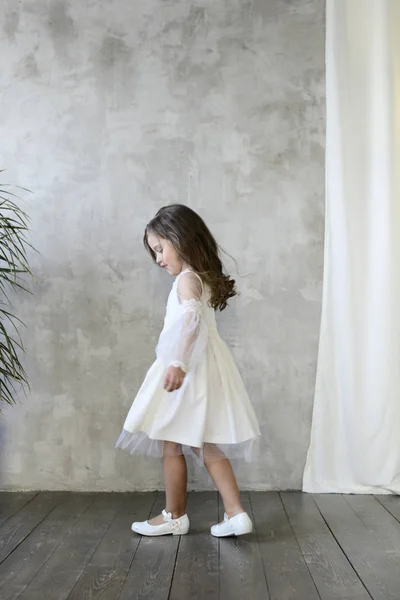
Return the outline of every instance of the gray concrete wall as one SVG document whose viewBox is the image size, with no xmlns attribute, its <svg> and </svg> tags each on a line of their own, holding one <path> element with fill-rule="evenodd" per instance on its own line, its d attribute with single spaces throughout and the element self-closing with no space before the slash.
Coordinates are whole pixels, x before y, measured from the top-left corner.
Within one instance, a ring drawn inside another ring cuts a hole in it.
<svg viewBox="0 0 400 600">
<path fill-rule="evenodd" d="M 260 419 L 263 437 L 254 465 L 238 467 L 237 474 L 243 489 L 299 489 L 308 445 L 316 366 L 321 300 L 323 249 L 324 139 L 324 0 L 110 0 L 5 0 L 1 5 L 1 167 L 8 169 L 3 179 L 32 189 L 33 196 L 24 195 L 24 206 L 32 216 L 32 242 L 41 254 L 30 254 L 36 277 L 32 297 L 24 297 L 15 307 L 28 328 L 23 333 L 27 351 L 26 363 L 32 393 L 17 406 L 6 408 L 1 419 L 1 489 L 143 490 L 162 486 L 160 465 L 148 460 L 136 460 L 113 448 L 128 409 L 153 356 L 171 280 L 153 266 L 142 248 L 142 228 L 160 206 L 177 201 L 190 205 L 203 216 L 223 247 L 238 260 L 240 277 L 236 277 L 241 294 L 219 318 L 221 332 L 232 348 Z M 191 470 L 190 488 L 210 488 L 210 480 L 197 467 Z M 225 265 L 237 276 L 231 259 Z"/>
</svg>

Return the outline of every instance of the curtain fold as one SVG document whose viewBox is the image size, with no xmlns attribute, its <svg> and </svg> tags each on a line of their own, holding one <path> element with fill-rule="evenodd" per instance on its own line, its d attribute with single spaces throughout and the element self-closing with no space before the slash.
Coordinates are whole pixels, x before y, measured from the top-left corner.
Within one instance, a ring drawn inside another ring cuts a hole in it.
<svg viewBox="0 0 400 600">
<path fill-rule="evenodd" d="M 326 21 L 326 94 L 327 100 L 325 257 L 322 314 L 316 385 L 310 442 L 303 479 L 303 490 L 308 492 L 369 493 L 400 493 L 400 143 L 400 2 L 396 0 L 327 0 Z"/>
</svg>

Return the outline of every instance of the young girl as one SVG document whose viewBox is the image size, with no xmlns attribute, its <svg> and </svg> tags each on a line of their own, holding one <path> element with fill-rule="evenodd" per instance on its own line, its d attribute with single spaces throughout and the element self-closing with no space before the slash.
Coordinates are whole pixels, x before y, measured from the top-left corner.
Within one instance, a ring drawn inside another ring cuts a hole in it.
<svg viewBox="0 0 400 600">
<path fill-rule="evenodd" d="M 158 536 L 167 534 L 182 535 L 189 532 L 189 519 L 186 513 L 187 468 L 184 453 L 191 452 L 201 459 L 222 497 L 225 511 L 224 521 L 211 527 L 212 535 L 219 537 L 251 533 L 253 524 L 242 506 L 237 483 L 228 456 L 235 458 L 246 455 L 252 442 L 260 433 L 256 417 L 231 353 L 217 331 L 215 309 L 224 310 L 229 299 L 236 295 L 235 282 L 223 272 L 216 241 L 199 215 L 185 205 L 171 205 L 161 209 L 145 229 L 144 244 L 155 262 L 175 278 L 168 300 L 164 325 L 156 350 L 156 360 L 149 370 L 127 417 L 116 447 L 127 449 L 133 454 L 143 454 L 162 457 L 166 496 L 166 507 L 162 514 L 149 521 L 132 523 L 132 530 L 143 535 Z"/>
</svg>

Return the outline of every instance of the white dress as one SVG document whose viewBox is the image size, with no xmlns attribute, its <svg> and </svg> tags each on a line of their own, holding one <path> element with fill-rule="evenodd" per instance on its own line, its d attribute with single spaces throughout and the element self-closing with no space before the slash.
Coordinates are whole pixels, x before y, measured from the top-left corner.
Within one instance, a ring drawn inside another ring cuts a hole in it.
<svg viewBox="0 0 400 600">
<path fill-rule="evenodd" d="M 136 454 L 159 456 L 169 453 L 175 454 L 190 451 L 203 458 L 205 454 L 250 460 L 252 443 L 260 434 L 257 418 L 229 348 L 218 333 L 214 309 L 208 305 L 210 293 L 197 274 L 190 270 L 185 270 L 176 277 L 169 296 L 163 328 L 156 350 L 156 360 L 150 368 L 126 418 L 122 432 L 115 446 Z M 164 390 L 164 380 L 167 369 L 171 364 L 182 368 L 186 373 L 181 389 L 171 392 Z M 165 445 L 166 441 L 176 443 Z"/>
</svg>

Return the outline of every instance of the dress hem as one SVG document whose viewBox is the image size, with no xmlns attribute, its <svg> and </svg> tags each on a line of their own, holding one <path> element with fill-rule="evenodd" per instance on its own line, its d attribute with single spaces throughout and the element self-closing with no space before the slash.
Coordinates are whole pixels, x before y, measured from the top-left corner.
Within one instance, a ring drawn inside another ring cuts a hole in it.
<svg viewBox="0 0 400 600">
<path fill-rule="evenodd" d="M 240 442 L 231 442 L 225 443 L 204 441 L 200 447 L 183 441 L 152 439 L 145 432 L 141 431 L 132 433 L 124 429 L 121 433 L 115 445 L 116 448 L 126 450 L 132 455 L 136 456 L 138 455 L 157 458 L 182 454 L 196 457 L 204 464 L 205 459 L 227 458 L 230 460 L 243 460 L 246 462 L 251 462 L 254 449 L 254 445 L 260 436 L 258 435 L 244 440 Z"/>
</svg>

